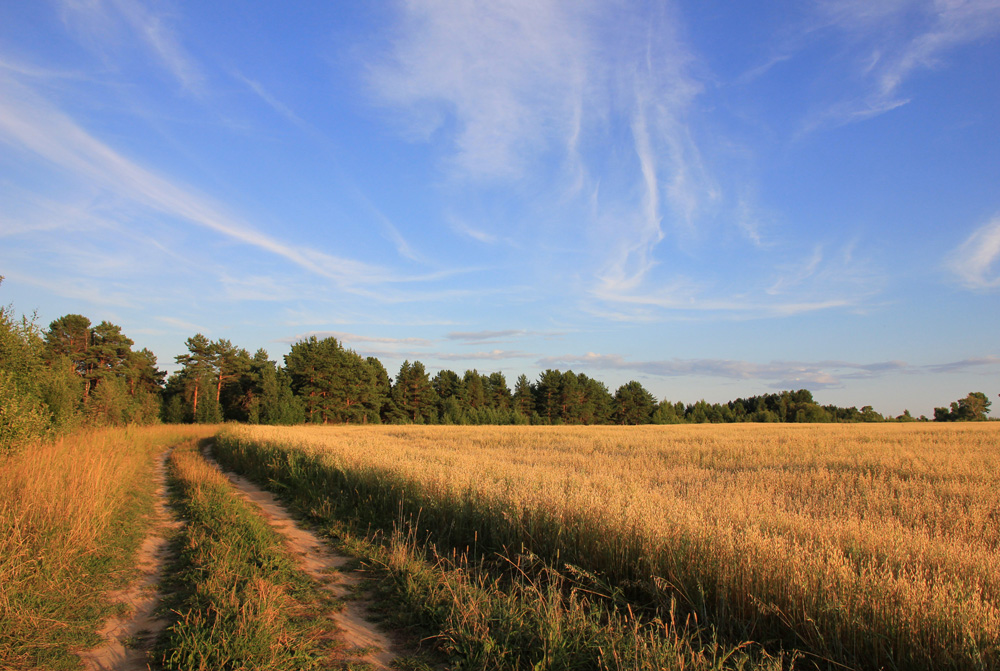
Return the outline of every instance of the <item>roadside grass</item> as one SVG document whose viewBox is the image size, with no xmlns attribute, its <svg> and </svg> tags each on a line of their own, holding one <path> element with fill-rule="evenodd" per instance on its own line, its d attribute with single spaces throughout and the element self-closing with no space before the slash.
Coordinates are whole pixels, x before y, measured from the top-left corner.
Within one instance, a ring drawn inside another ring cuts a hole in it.
<svg viewBox="0 0 1000 671">
<path fill-rule="evenodd" d="M 161 636 L 153 655 L 164 668 L 182 670 L 264 669 L 276 671 L 299 669 L 333 668 L 337 664 L 332 621 L 319 615 L 336 607 L 336 603 L 297 568 L 278 535 L 253 508 L 238 497 L 227 479 L 203 459 L 194 439 L 172 451 L 169 464 L 175 506 L 187 523 L 176 538 L 176 557 L 165 581 L 166 603 L 174 619 Z"/>
<path fill-rule="evenodd" d="M 318 520 L 347 519 L 357 528 L 413 535 L 412 558 L 432 561 L 441 577 L 454 569 L 480 591 L 517 591 L 508 565 L 535 554 L 542 562 L 528 562 L 524 595 L 537 593 L 535 611 L 545 613 L 549 585 L 563 581 L 555 592 L 582 602 L 610 607 L 599 621 L 664 623 L 668 636 L 686 636 L 685 624 L 697 624 L 693 649 L 706 650 L 708 660 L 756 650 L 739 641 L 760 640 L 774 654 L 802 655 L 797 667 L 884 669 L 992 669 L 1000 666 L 1000 452 L 997 426 L 975 425 L 584 427 L 373 427 L 227 428 L 217 442 L 216 454 L 233 467 L 295 499 L 300 510 Z M 461 622 L 477 611 L 467 596 L 455 600 L 455 621 L 442 606 L 434 622 Z M 483 616 L 491 631 L 529 617 L 510 606 L 510 617 Z M 386 568 L 408 564 L 372 554 L 368 563 Z M 472 634 L 472 645 L 496 645 L 495 635 Z M 420 573 L 411 567 L 398 575 L 405 588 Z M 554 617 L 538 617 L 536 630 Z"/>
<path fill-rule="evenodd" d="M 81 665 L 73 650 L 89 648 L 101 642 L 96 632 L 109 616 L 121 613 L 123 606 L 108 602 L 107 593 L 126 584 L 135 577 L 135 554 L 150 528 L 155 481 L 153 477 L 157 456 L 169 446 L 187 437 L 208 435 L 217 428 L 156 426 L 84 430 L 53 441 L 26 445 L 16 453 L 0 457 L 0 619 L 0 669 L 75 669 Z"/>
<path fill-rule="evenodd" d="M 680 621 L 672 611 L 664 619 L 636 613 L 620 593 L 580 567 L 569 566 L 558 570 L 530 552 L 474 555 L 469 549 L 440 554 L 439 547 L 421 538 L 422 526 L 413 519 L 386 520 L 387 532 L 373 528 L 372 516 L 344 516 L 345 506 L 332 504 L 333 498 L 351 495 L 330 483 L 339 477 L 320 464 L 277 446 L 219 436 L 214 451 L 216 458 L 277 491 L 290 505 L 338 539 L 344 551 L 359 558 L 381 603 L 381 612 L 389 628 L 431 644 L 428 656 L 399 660 L 400 669 L 436 668 L 443 661 L 456 669 L 559 671 L 592 669 L 637 670 L 688 669 L 692 670 L 755 669 L 776 671 L 794 666 L 796 654 L 772 656 L 753 643 L 723 644 L 691 614 Z M 370 499 L 355 501 L 355 510 L 367 509 Z"/>
<path fill-rule="evenodd" d="M 681 622 L 635 614 L 629 604 L 609 599 L 571 567 L 561 573 L 531 554 L 470 563 L 466 555 L 428 560 L 425 547 L 415 541 L 415 532 L 394 531 L 384 543 L 358 537 L 351 543 L 354 553 L 363 557 L 367 568 L 383 578 L 374 587 L 383 600 L 385 617 L 392 626 L 432 632 L 433 648 L 458 669 L 581 671 L 589 669 L 633 671 L 753 669 L 775 671 L 794 666 L 795 655 L 772 656 L 750 642 L 730 646 L 719 642 L 708 628 L 699 626 L 692 616 Z"/>
</svg>

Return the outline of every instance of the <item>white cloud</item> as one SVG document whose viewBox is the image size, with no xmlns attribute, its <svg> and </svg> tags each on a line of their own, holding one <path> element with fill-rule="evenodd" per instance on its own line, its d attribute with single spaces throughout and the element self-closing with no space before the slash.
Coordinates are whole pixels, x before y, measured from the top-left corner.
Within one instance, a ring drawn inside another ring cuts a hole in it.
<svg viewBox="0 0 1000 671">
<path fill-rule="evenodd" d="M 606 7 L 592 2 L 565 3 L 552 0 L 505 0 L 489 3 L 459 3 L 419 0 L 403 4 L 390 54 L 370 70 L 370 81 L 379 99 L 399 111 L 419 139 L 450 142 L 449 165 L 465 189 L 498 180 L 532 185 L 532 191 L 549 193 L 535 210 L 580 211 L 582 217 L 571 225 L 560 223 L 560 214 L 542 218 L 532 236 L 541 249 L 549 228 L 563 246 L 567 226 L 576 240 L 587 241 L 592 267 L 588 274 L 601 292 L 637 289 L 657 264 L 656 249 L 670 228 L 690 236 L 706 203 L 719 197 L 690 128 L 691 106 L 703 87 L 689 72 L 693 59 L 679 38 L 679 19 L 663 3 L 652 8 L 629 2 Z M 452 229 L 487 244 L 505 241 L 507 232 L 455 220 Z M 626 119 L 629 125 L 618 129 L 615 119 Z"/>
<path fill-rule="evenodd" d="M 334 331 L 310 331 L 280 341 L 294 343 L 313 337 L 320 339 L 331 337 L 343 342 L 358 343 L 371 343 L 397 345 L 420 346 L 428 346 L 433 342 L 423 338 L 412 337 L 399 338 L 368 336 L 346 332 Z"/>
<path fill-rule="evenodd" d="M 350 290 L 359 285 L 413 279 L 394 276 L 380 268 L 313 249 L 293 246 L 258 231 L 200 193 L 162 177 L 130 160 L 90 134 L 67 116 L 54 108 L 27 87 L 0 73 L 0 141 L 22 149 L 53 164 L 83 182 L 139 205 L 211 230 L 225 237 L 283 258 L 310 272 L 337 282 L 342 288 Z"/>
<path fill-rule="evenodd" d="M 507 330 L 488 330 L 469 332 L 450 332 L 446 334 L 446 339 L 454 341 L 460 341 L 466 344 L 479 344 L 509 342 L 517 338 L 538 337 L 549 339 L 565 335 L 561 332 L 553 331 L 532 331 L 520 329 L 509 329 Z"/>
<path fill-rule="evenodd" d="M 160 316 L 155 318 L 161 322 L 167 324 L 177 330 L 192 334 L 198 333 L 207 334 L 211 334 L 211 329 L 203 325 L 199 325 L 194 323 L 173 317 Z"/>
<path fill-rule="evenodd" d="M 205 77 L 199 65 L 184 47 L 170 25 L 172 17 L 152 11 L 144 4 L 131 0 L 63 0 L 61 4 L 68 27 L 81 33 L 86 43 L 98 52 L 109 50 L 130 37 L 134 37 L 150 56 L 189 92 L 200 93 L 203 89 Z"/>
<path fill-rule="evenodd" d="M 858 98 L 835 104 L 806 125 L 813 128 L 826 122 L 847 123 L 879 115 L 908 103 L 910 99 L 899 94 L 907 81 L 919 71 L 942 67 L 947 55 L 958 47 L 1000 34 L 1000 3 L 995 0 L 884 0 L 876 3 L 866 0 L 822 0 L 818 3 L 820 23 L 834 27 L 849 36 L 853 49 L 866 54 L 857 64 L 857 75 L 867 81 L 868 90 Z"/>
<path fill-rule="evenodd" d="M 236 72 L 234 76 L 243 83 L 256 95 L 277 113 L 293 124 L 306 131 L 315 135 L 316 131 L 292 110 L 286 105 L 277 99 L 258 82 L 249 78 L 238 72 Z"/>
<path fill-rule="evenodd" d="M 429 355 L 431 359 L 449 361 L 466 361 L 489 360 L 494 361 L 518 358 L 528 358 L 534 356 L 533 354 L 520 351 L 512 351 L 495 349 L 490 351 L 482 351 L 466 353 L 437 353 Z"/>
<path fill-rule="evenodd" d="M 572 111 L 581 91 L 588 28 L 585 19 L 589 11 L 588 2 L 562 3 L 546 1 L 500 0 L 489 3 L 458 3 L 436 0 L 404 3 L 391 58 L 371 70 L 371 81 L 379 97 L 388 103 L 411 109 L 410 121 L 422 126 L 421 133 L 429 135 L 454 119 L 454 164 L 459 170 L 472 177 L 510 176 L 524 170 L 526 155 L 539 145 L 547 144 L 551 131 L 562 137 L 569 136 Z"/>
<path fill-rule="evenodd" d="M 110 283 L 90 278 L 76 278 L 71 283 L 60 279 L 40 277 L 30 274 L 5 269 L 2 273 L 10 284 L 20 284 L 40 287 L 54 295 L 74 300 L 79 303 L 122 308 L 137 309 L 143 302 L 136 297 L 132 288 L 122 283 Z"/>
<path fill-rule="evenodd" d="M 967 287 L 974 289 L 992 289 L 1000 287 L 1000 267 L 997 267 L 1000 260 L 1000 214 L 975 231 L 957 248 L 949 256 L 946 261 L 947 268 Z"/>
<path fill-rule="evenodd" d="M 814 389 L 841 386 L 845 380 L 868 379 L 894 374 L 933 374 L 950 373 L 971 368 L 1000 368 L 1000 357 L 990 356 L 967 359 L 962 361 L 942 364 L 912 365 L 902 361 L 886 361 L 865 364 L 845 361 L 819 361 L 815 362 L 775 361 L 766 363 L 721 359 L 678 359 L 647 361 L 633 361 L 617 354 L 601 354 L 590 352 L 583 355 L 563 355 L 546 357 L 538 360 L 537 365 L 544 367 L 581 367 L 586 370 L 619 370 L 659 377 L 713 377 L 736 380 L 761 380 L 781 388 L 805 387 Z"/>
</svg>

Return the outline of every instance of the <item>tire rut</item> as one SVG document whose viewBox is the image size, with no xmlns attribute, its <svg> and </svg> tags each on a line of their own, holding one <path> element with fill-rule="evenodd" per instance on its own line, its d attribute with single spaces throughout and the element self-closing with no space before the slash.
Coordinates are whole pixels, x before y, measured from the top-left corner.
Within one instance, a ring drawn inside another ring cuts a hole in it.
<svg viewBox="0 0 1000 671">
<path fill-rule="evenodd" d="M 224 474 L 243 498 L 257 506 L 271 526 L 284 537 L 289 548 L 304 571 L 334 596 L 344 599 L 344 608 L 329 615 L 341 631 L 341 638 L 350 648 L 359 652 L 353 657 L 378 669 L 390 669 L 393 661 L 401 656 L 401 652 L 387 634 L 367 619 L 369 612 L 368 603 L 354 597 L 356 588 L 361 584 L 361 578 L 355 574 L 342 570 L 352 559 L 334 551 L 314 533 L 296 523 L 286 508 L 270 493 L 238 474 L 224 469 L 212 456 L 209 445 L 201 451 L 207 461 Z"/>
<path fill-rule="evenodd" d="M 77 653 L 87 671 L 142 671 L 149 668 L 149 653 L 157 635 L 170 623 L 167 619 L 154 615 L 161 601 L 159 586 L 169 554 L 169 534 L 181 527 L 182 523 L 177 520 L 168 505 L 166 463 L 171 450 L 166 450 L 160 457 L 154 474 L 156 485 L 154 508 L 154 524 L 139 549 L 136 566 L 141 577 L 125 588 L 108 594 L 111 601 L 128 605 L 129 614 L 109 619 L 98 633 L 106 641 L 97 647 Z"/>
</svg>

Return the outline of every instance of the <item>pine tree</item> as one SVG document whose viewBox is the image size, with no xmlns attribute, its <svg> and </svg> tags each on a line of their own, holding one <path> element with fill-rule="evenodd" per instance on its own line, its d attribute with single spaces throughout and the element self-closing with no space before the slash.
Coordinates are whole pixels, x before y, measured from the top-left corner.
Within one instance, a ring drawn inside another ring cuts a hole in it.
<svg viewBox="0 0 1000 671">
<path fill-rule="evenodd" d="M 561 418 L 561 397 L 562 375 L 560 371 L 549 369 L 542 373 L 536 386 L 537 401 L 536 408 L 546 424 L 554 424 L 559 422 Z"/>
<path fill-rule="evenodd" d="M 507 385 L 506 378 L 502 372 L 495 372 L 490 374 L 487 380 L 489 391 L 489 404 L 494 408 L 501 411 L 508 411 L 511 407 L 511 391 Z"/>
<path fill-rule="evenodd" d="M 514 410 L 526 418 L 530 419 L 534 411 L 534 396 L 529 382 L 526 375 L 521 374 L 516 381 L 513 397 Z"/>
<path fill-rule="evenodd" d="M 197 422 L 200 389 L 204 380 L 213 376 L 215 371 L 214 357 L 214 347 L 207 337 L 199 333 L 185 341 L 189 353 L 175 356 L 175 361 L 183 366 L 183 370 L 179 372 L 179 379 L 182 383 L 186 394 L 191 397 L 191 415 Z"/>
<path fill-rule="evenodd" d="M 633 380 L 621 386 L 617 391 L 614 398 L 615 402 L 615 423 L 634 425 L 650 423 L 656 399 L 638 382 Z"/>
<path fill-rule="evenodd" d="M 424 366 L 421 362 L 416 361 L 411 365 L 408 361 L 404 361 L 396 378 L 396 383 L 393 388 L 393 397 L 397 407 L 414 423 L 429 421 L 435 418 L 434 405 L 438 397 L 432 387 Z"/>
</svg>

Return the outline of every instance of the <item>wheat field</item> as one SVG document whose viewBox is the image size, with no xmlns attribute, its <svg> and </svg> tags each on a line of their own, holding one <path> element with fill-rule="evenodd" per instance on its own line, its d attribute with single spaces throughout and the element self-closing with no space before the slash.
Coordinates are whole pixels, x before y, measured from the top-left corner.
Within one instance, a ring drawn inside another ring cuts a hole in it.
<svg viewBox="0 0 1000 671">
<path fill-rule="evenodd" d="M 271 460 L 320 464 L 325 471 L 319 505 L 352 508 L 362 517 L 419 515 L 419 524 L 442 546 L 487 551 L 522 546 L 545 558 L 583 568 L 664 609 L 679 608 L 733 635 L 803 650 L 814 659 L 871 668 L 995 668 L 1000 658 L 1000 424 L 784 425 L 719 425 L 623 427 L 236 427 L 227 429 L 222 440 L 268 447 Z"/>
</svg>

